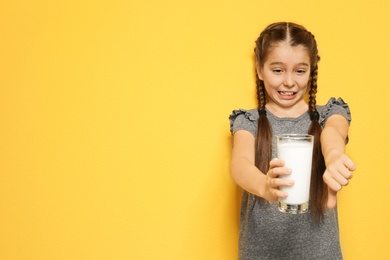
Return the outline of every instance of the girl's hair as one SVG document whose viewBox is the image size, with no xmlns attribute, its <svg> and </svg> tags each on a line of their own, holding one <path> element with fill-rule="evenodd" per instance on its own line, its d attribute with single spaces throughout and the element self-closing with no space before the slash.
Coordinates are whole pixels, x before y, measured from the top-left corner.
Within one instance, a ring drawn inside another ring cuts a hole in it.
<svg viewBox="0 0 390 260">
<path fill-rule="evenodd" d="M 318 221 L 322 221 L 324 214 L 328 195 L 327 192 L 327 187 L 322 178 L 325 168 L 324 158 L 321 150 L 320 137 L 322 129 L 318 121 L 319 117 L 316 107 L 317 79 L 318 73 L 318 63 L 319 59 L 317 45 L 314 36 L 302 26 L 294 23 L 281 22 L 269 25 L 261 34 L 256 41 L 255 55 L 258 66 L 262 68 L 266 60 L 270 50 L 277 44 L 283 42 L 287 42 L 292 46 L 296 46 L 300 45 L 306 48 L 310 59 L 310 77 L 309 100 L 308 104 L 311 123 L 308 130 L 308 134 L 314 135 L 314 143 L 311 182 L 310 195 L 310 200 L 312 217 Z M 257 75 L 257 91 L 259 116 L 257 137 L 255 147 L 256 154 L 255 161 L 255 165 L 265 174 L 269 171 L 269 163 L 272 158 L 272 129 L 265 112 L 266 98 L 264 83 Z"/>
</svg>

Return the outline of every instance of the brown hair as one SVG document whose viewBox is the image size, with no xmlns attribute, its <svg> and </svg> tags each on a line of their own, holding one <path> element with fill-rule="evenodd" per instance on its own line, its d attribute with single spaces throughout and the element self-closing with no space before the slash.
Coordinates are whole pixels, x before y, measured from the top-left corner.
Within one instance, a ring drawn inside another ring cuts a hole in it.
<svg viewBox="0 0 390 260">
<path fill-rule="evenodd" d="M 296 46 L 300 45 L 306 48 L 310 59 L 310 77 L 309 100 L 308 104 L 311 122 L 307 133 L 314 136 L 314 144 L 312 168 L 310 196 L 311 213 L 313 218 L 319 221 L 323 218 L 327 200 L 327 187 L 322 178 L 325 168 L 324 158 L 321 149 L 320 136 L 322 129 L 318 121 L 319 115 L 316 109 L 317 78 L 318 74 L 318 63 L 319 59 L 317 45 L 314 36 L 302 26 L 294 23 L 281 22 L 269 25 L 260 35 L 256 42 L 255 55 L 258 66 L 263 67 L 270 49 L 277 43 L 288 41 L 291 46 Z M 259 116 L 257 137 L 255 147 L 256 152 L 255 161 L 255 165 L 265 174 L 269 171 L 269 163 L 272 158 L 272 129 L 265 112 L 266 98 L 264 83 L 257 75 L 257 91 Z"/>
</svg>

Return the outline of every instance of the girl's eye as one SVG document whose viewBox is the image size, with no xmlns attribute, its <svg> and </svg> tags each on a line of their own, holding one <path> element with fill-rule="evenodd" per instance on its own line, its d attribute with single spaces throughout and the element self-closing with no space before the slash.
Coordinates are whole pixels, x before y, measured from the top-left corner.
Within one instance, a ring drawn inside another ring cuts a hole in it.
<svg viewBox="0 0 390 260">
<path fill-rule="evenodd" d="M 298 72 L 296 73 L 301 74 L 303 74 L 307 71 L 303 69 L 300 69 L 296 71 Z"/>
<path fill-rule="evenodd" d="M 273 69 L 272 71 L 275 73 L 281 73 L 282 71 L 282 69 Z"/>
</svg>

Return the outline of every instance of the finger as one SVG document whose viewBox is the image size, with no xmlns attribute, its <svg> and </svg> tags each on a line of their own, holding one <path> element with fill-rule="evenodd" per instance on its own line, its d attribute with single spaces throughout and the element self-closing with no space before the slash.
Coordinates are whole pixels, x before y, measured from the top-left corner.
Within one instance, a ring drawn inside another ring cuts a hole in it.
<svg viewBox="0 0 390 260">
<path fill-rule="evenodd" d="M 342 189 L 342 185 L 338 180 L 334 178 L 324 174 L 323 177 L 324 182 L 327 184 L 330 189 L 336 192 L 341 190 Z M 349 182 L 345 182 L 346 185 Z M 344 177 L 343 179 L 345 180 Z"/>
<path fill-rule="evenodd" d="M 352 179 L 353 175 L 351 171 L 347 168 L 343 167 L 345 168 L 340 169 L 340 171 L 339 171 L 342 176 L 348 181 L 350 179 Z"/>
<path fill-rule="evenodd" d="M 275 158 L 271 160 L 270 163 L 270 168 L 281 167 L 285 166 L 284 165 L 284 161 L 276 158 Z"/>
<path fill-rule="evenodd" d="M 350 171 L 345 168 L 343 169 L 341 169 L 338 173 L 334 174 L 333 178 L 341 185 L 344 186 L 348 185 L 349 181 L 352 177 L 352 175 Z"/>
<path fill-rule="evenodd" d="M 285 198 L 289 195 L 287 193 L 276 188 L 269 188 L 267 198 L 268 201 L 274 202 L 278 201 L 279 198 Z"/>
<path fill-rule="evenodd" d="M 344 163 L 345 167 L 347 167 L 349 171 L 353 171 L 356 170 L 356 166 L 351 159 L 346 156 L 346 159 Z"/>
<path fill-rule="evenodd" d="M 351 179 L 353 177 L 352 172 L 356 167 L 352 161 L 346 156 L 345 156 L 343 161 L 342 161 L 338 164 L 336 164 L 336 169 L 335 167 L 333 171 L 336 172 L 338 171 L 341 175 L 347 179 Z"/>
<path fill-rule="evenodd" d="M 273 178 L 278 178 L 280 176 L 287 175 L 291 174 L 291 169 L 283 167 L 275 167 L 277 168 L 270 169 L 268 175 Z"/>
<path fill-rule="evenodd" d="M 294 180 L 284 179 L 279 178 L 275 178 L 271 180 L 272 184 L 272 187 L 276 188 L 282 186 L 293 186 L 295 184 Z"/>
<path fill-rule="evenodd" d="M 275 189 L 274 192 L 273 192 L 276 199 L 276 200 L 280 198 L 286 198 L 288 197 L 288 193 L 277 189 Z"/>
<path fill-rule="evenodd" d="M 324 176 L 330 184 L 332 183 L 332 179 L 338 183 L 343 186 L 345 186 L 347 185 L 349 181 L 348 180 L 353 177 L 352 176 L 351 172 L 343 165 L 339 164 L 340 165 L 334 165 L 327 169 L 325 174 L 324 175 Z"/>
<path fill-rule="evenodd" d="M 330 208 L 330 209 L 335 207 L 337 203 L 337 192 L 333 190 L 328 187 L 328 196 L 327 207 Z"/>
</svg>

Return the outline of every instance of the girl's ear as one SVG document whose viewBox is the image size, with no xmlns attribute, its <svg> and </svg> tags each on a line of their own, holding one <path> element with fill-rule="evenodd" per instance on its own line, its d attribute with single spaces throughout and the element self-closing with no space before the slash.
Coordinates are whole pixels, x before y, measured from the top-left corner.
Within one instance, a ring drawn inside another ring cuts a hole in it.
<svg viewBox="0 0 390 260">
<path fill-rule="evenodd" d="M 256 69 L 257 75 L 260 80 L 263 80 L 263 74 L 259 63 L 256 61 L 256 62 L 255 66 L 256 64 Z"/>
</svg>

